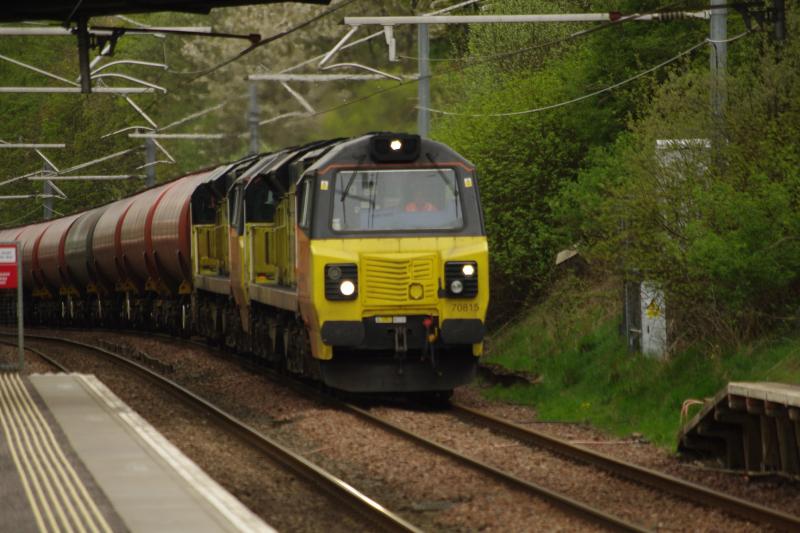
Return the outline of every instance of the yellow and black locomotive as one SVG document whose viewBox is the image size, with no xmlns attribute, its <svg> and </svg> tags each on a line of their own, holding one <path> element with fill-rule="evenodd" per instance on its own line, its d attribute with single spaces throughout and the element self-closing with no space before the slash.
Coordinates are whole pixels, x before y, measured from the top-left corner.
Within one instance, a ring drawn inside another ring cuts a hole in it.
<svg viewBox="0 0 800 533">
<path fill-rule="evenodd" d="M 468 161 L 443 144 L 414 135 L 376 133 L 354 138 L 319 142 L 256 156 L 187 176 L 96 209 L 39 225 L 0 232 L 0 239 L 21 240 L 23 250 L 26 289 L 35 311 L 31 318 L 42 322 L 127 324 L 202 336 L 267 359 L 291 372 L 316 378 L 333 388 L 355 392 L 413 392 L 448 391 L 471 380 L 483 348 L 484 326 L 489 296 L 488 253 L 475 170 Z"/>
</svg>

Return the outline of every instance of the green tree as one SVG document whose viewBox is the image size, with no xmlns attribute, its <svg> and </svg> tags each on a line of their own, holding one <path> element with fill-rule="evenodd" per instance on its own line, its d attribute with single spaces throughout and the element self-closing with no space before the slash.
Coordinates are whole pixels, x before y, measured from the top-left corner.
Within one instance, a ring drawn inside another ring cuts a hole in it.
<svg viewBox="0 0 800 533">
<path fill-rule="evenodd" d="M 797 141 L 800 127 L 800 45 L 797 9 L 789 11 L 789 39 L 781 44 L 772 43 L 767 33 L 757 33 L 731 45 L 736 55 L 726 80 L 727 104 L 721 117 L 712 114 L 709 97 L 712 82 L 705 67 L 683 73 L 677 72 L 657 90 L 648 112 L 632 122 L 630 132 L 608 149 L 597 150 L 575 184 L 564 186 L 558 204 L 563 224 L 593 258 L 611 271 L 656 282 L 665 290 L 673 337 L 679 345 L 706 338 L 713 343 L 733 343 L 751 338 L 796 317 L 800 282 L 800 146 Z M 658 148 L 657 140 L 679 140 L 666 147 Z"/>
<path fill-rule="evenodd" d="M 554 219 L 551 205 L 563 185 L 574 181 L 590 150 L 613 141 L 625 128 L 630 116 L 638 116 L 647 105 L 654 85 L 652 76 L 591 99 L 539 112 L 507 116 L 492 115 L 540 108 L 567 101 L 624 79 L 670 57 L 690 44 L 703 40 L 705 28 L 692 21 L 670 23 L 669 27 L 653 23 L 629 22 L 605 29 L 589 24 L 487 25 L 470 27 L 466 45 L 455 44 L 454 48 L 468 50 L 458 70 L 438 68 L 447 75 L 438 105 L 459 114 L 438 117 L 434 123 L 434 135 L 458 149 L 476 164 L 481 175 L 481 190 L 490 241 L 495 300 L 499 308 L 537 296 L 548 286 L 556 251 L 568 244 Z M 515 0 L 495 3 L 485 9 L 487 13 L 603 12 L 614 8 L 627 12 L 648 9 L 639 2 L 606 2 Z M 575 39 L 569 37 L 578 29 L 598 30 Z M 656 73 L 655 80 L 663 79 L 663 74 Z"/>
</svg>

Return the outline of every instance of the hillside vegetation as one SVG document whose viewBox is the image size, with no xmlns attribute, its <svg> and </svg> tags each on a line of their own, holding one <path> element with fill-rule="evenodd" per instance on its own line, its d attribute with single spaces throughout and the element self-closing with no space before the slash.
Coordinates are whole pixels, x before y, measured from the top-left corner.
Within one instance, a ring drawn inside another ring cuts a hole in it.
<svg viewBox="0 0 800 533">
<path fill-rule="evenodd" d="M 461 114 L 447 115 L 437 121 L 435 133 L 474 160 L 483 175 L 482 190 L 491 242 L 497 307 L 534 302 L 550 285 L 556 251 L 576 245 L 597 271 L 623 278 L 651 280 L 665 291 L 676 349 L 700 340 L 723 344 L 751 340 L 792 320 L 797 313 L 800 264 L 800 172 L 800 114 L 800 53 L 796 11 L 789 10 L 787 39 L 776 43 L 769 26 L 746 28 L 740 16 L 729 14 L 728 34 L 739 39 L 728 43 L 728 73 L 717 83 L 709 75 L 708 21 L 656 23 L 632 22 L 572 39 L 565 39 L 575 28 L 560 27 L 546 32 L 486 27 L 468 34 L 467 57 L 474 56 L 473 66 L 452 74 L 452 87 L 440 107 Z M 492 8 L 523 12 L 580 10 L 581 2 L 517 1 L 492 4 Z M 578 98 L 627 79 L 676 57 L 672 62 L 611 91 L 556 108 L 509 116 L 495 114 L 538 109 Z M 720 116 L 711 112 L 711 83 L 723 84 L 727 99 Z M 626 12 L 654 8 L 656 4 L 616 2 L 603 5 Z M 657 153 L 657 140 L 674 140 L 670 153 Z M 498 50 L 526 51 L 498 57 Z"/>
<path fill-rule="evenodd" d="M 747 26 L 733 11 L 728 16 L 728 71 L 720 80 L 709 75 L 708 22 L 631 23 L 567 40 L 574 27 L 540 33 L 489 28 L 469 33 L 466 51 L 476 59 L 474 68 L 455 73 L 447 110 L 457 112 L 439 119 L 436 133 L 475 160 L 483 173 L 482 188 L 492 246 L 495 314 L 512 323 L 496 331 L 487 360 L 539 375 L 540 385 L 492 389 L 492 396 L 535 405 L 544 419 L 587 420 L 620 434 L 640 430 L 663 445 L 673 442 L 683 400 L 711 395 L 729 380 L 800 381 L 800 44 L 797 8 L 793 5 L 787 14 L 787 37 L 776 41 L 771 24 Z M 620 330 L 622 281 L 648 281 L 663 290 L 667 310 L 669 351 L 664 362 L 629 352 Z M 554 254 L 564 248 L 577 248 L 590 267 L 590 280 L 555 279 Z M 580 2 L 519 1 L 493 4 L 493 8 L 519 12 L 580 11 Z M 658 7 L 655 3 L 603 3 L 624 12 Z M 720 113 L 712 112 L 711 95 L 715 84 L 724 98 Z M 631 80 L 615 89 L 580 99 L 624 80 Z M 508 56 L 497 51 L 526 51 Z"/>
<path fill-rule="evenodd" d="M 625 20 L 617 24 L 517 24 L 432 27 L 432 138 L 448 143 L 477 165 L 491 251 L 492 329 L 511 320 L 516 325 L 496 335 L 490 358 L 544 375 L 543 385 L 532 391 L 503 391 L 537 403 L 544 415 L 580 417 L 584 409 L 619 430 L 636 425 L 652 412 L 654 435 L 666 439 L 678 399 L 705 394 L 732 377 L 797 379 L 795 346 L 800 300 L 800 9 L 787 2 L 785 39 L 775 37 L 775 23 L 728 10 L 727 72 L 717 79 L 709 74 L 709 21 L 690 18 L 657 22 Z M 177 37 L 123 37 L 114 57 L 167 63 L 167 71 L 133 64 L 119 70 L 164 86 L 169 93 L 131 97 L 161 127 L 195 114 L 168 132 L 218 132 L 228 134 L 222 141 L 163 141 L 175 162 L 159 151 L 158 182 L 174 178 L 194 169 L 241 157 L 247 150 L 247 73 L 280 71 L 328 51 L 347 30 L 339 23 L 344 15 L 418 14 L 453 5 L 434 0 L 369 2 L 363 0 L 209 74 L 197 76 L 243 49 L 242 41 Z M 124 98 L 100 95 L 1 95 L 0 140 L 67 143 L 70 150 L 47 153 L 61 169 L 132 147 L 133 152 L 90 168 L 89 173 L 143 173 L 141 143 L 115 131 L 147 122 Z M 378 130 L 415 131 L 416 82 L 408 79 L 326 84 L 290 84 L 316 109 L 312 115 L 279 119 L 260 127 L 260 149 L 270 150 L 301 142 Z M 665 292 L 671 356 L 665 364 L 629 355 L 618 335 L 620 285 L 626 280 L 650 282 Z M 210 17 L 175 14 L 136 17 L 139 22 L 162 25 L 212 25 L 218 31 L 269 35 L 288 29 L 319 12 L 320 6 L 286 4 L 215 10 Z M 656 0 L 499 0 L 462 6 L 457 13 L 478 14 L 601 12 L 644 13 L 663 8 Z M 77 57 L 72 39 L 11 37 L 0 39 L 0 53 L 71 78 L 77 73 Z M 415 27 L 397 27 L 399 62 L 389 63 L 383 37 L 343 51 L 335 61 L 360 63 L 396 74 L 416 74 Z M 62 183 L 68 198 L 55 201 L 57 213 L 72 213 L 143 188 L 141 180 L 104 183 Z M 564 248 L 576 248 L 591 267 L 592 281 L 579 290 L 555 276 L 554 255 Z M 304 110 L 285 88 L 273 83 L 258 86 L 262 119 Z M 31 152 L 0 150 L 1 182 L 41 169 L 43 160 Z M 0 204 L 0 227 L 40 220 L 41 197 Z M 6 86 L 56 84 L 31 70 L 0 61 L 0 83 Z M 41 190 L 41 183 L 20 179 L 0 186 L 3 194 L 30 194 Z M 672 10 L 705 10 L 707 2 L 668 3 Z M 722 96 L 718 113 L 713 112 L 710 95 L 715 87 Z M 573 304 L 597 292 L 602 298 Z M 122 24 L 111 17 L 94 23 Z M 300 70 L 316 73 L 313 62 Z"/>
<path fill-rule="evenodd" d="M 570 277 L 557 281 L 551 294 L 521 318 L 495 334 L 485 361 L 536 376 L 536 385 L 495 386 L 486 391 L 491 398 L 534 406 L 541 420 L 587 422 L 623 437 L 637 432 L 661 446 L 674 448 L 680 423 L 681 406 L 685 400 L 711 397 L 729 381 L 773 381 L 800 383 L 800 328 L 766 336 L 751 342 L 710 351 L 697 346 L 674 352 L 664 361 L 628 351 L 624 337 L 619 334 L 621 306 L 618 283 L 610 282 L 584 281 Z"/>
</svg>

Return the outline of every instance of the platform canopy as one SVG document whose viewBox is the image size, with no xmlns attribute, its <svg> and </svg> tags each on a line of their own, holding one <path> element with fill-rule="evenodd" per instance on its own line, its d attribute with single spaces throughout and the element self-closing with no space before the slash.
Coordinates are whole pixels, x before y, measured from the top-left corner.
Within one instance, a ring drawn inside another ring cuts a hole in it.
<svg viewBox="0 0 800 533">
<path fill-rule="evenodd" d="M 26 2 L 7 2 L 0 11 L 0 22 L 17 22 L 33 20 L 55 20 L 63 22 L 77 19 L 111 15 L 171 11 L 206 14 L 213 8 L 246 5 L 280 3 L 288 0 L 138 0 L 38 0 Z M 289 0 L 295 3 L 329 4 L 330 0 Z"/>
</svg>

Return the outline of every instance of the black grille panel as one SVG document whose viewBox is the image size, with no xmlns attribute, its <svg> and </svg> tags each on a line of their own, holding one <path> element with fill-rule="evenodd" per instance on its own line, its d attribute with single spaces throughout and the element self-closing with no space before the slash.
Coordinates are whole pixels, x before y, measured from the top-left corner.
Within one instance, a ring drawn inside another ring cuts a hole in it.
<svg viewBox="0 0 800 533">
<path fill-rule="evenodd" d="M 358 276 L 356 264 L 329 264 L 325 266 L 325 298 L 331 300 L 354 300 L 358 295 Z M 352 281 L 355 287 L 355 291 L 352 295 L 348 296 L 343 295 L 339 289 L 341 283 L 346 280 Z M 330 278 L 329 272 L 332 267 L 338 267 L 341 271 L 341 277 L 335 280 Z"/>
<path fill-rule="evenodd" d="M 478 289 L 478 274 L 476 261 L 462 261 L 460 262 L 447 262 L 445 265 L 445 286 L 447 296 L 451 298 L 473 298 L 477 295 Z M 456 280 L 460 280 L 463 284 L 463 291 L 459 294 L 453 293 L 450 288 L 451 283 Z M 469 277 L 464 276 L 462 270 L 463 266 L 468 264 L 472 265 L 475 269 L 473 275 Z"/>
</svg>

